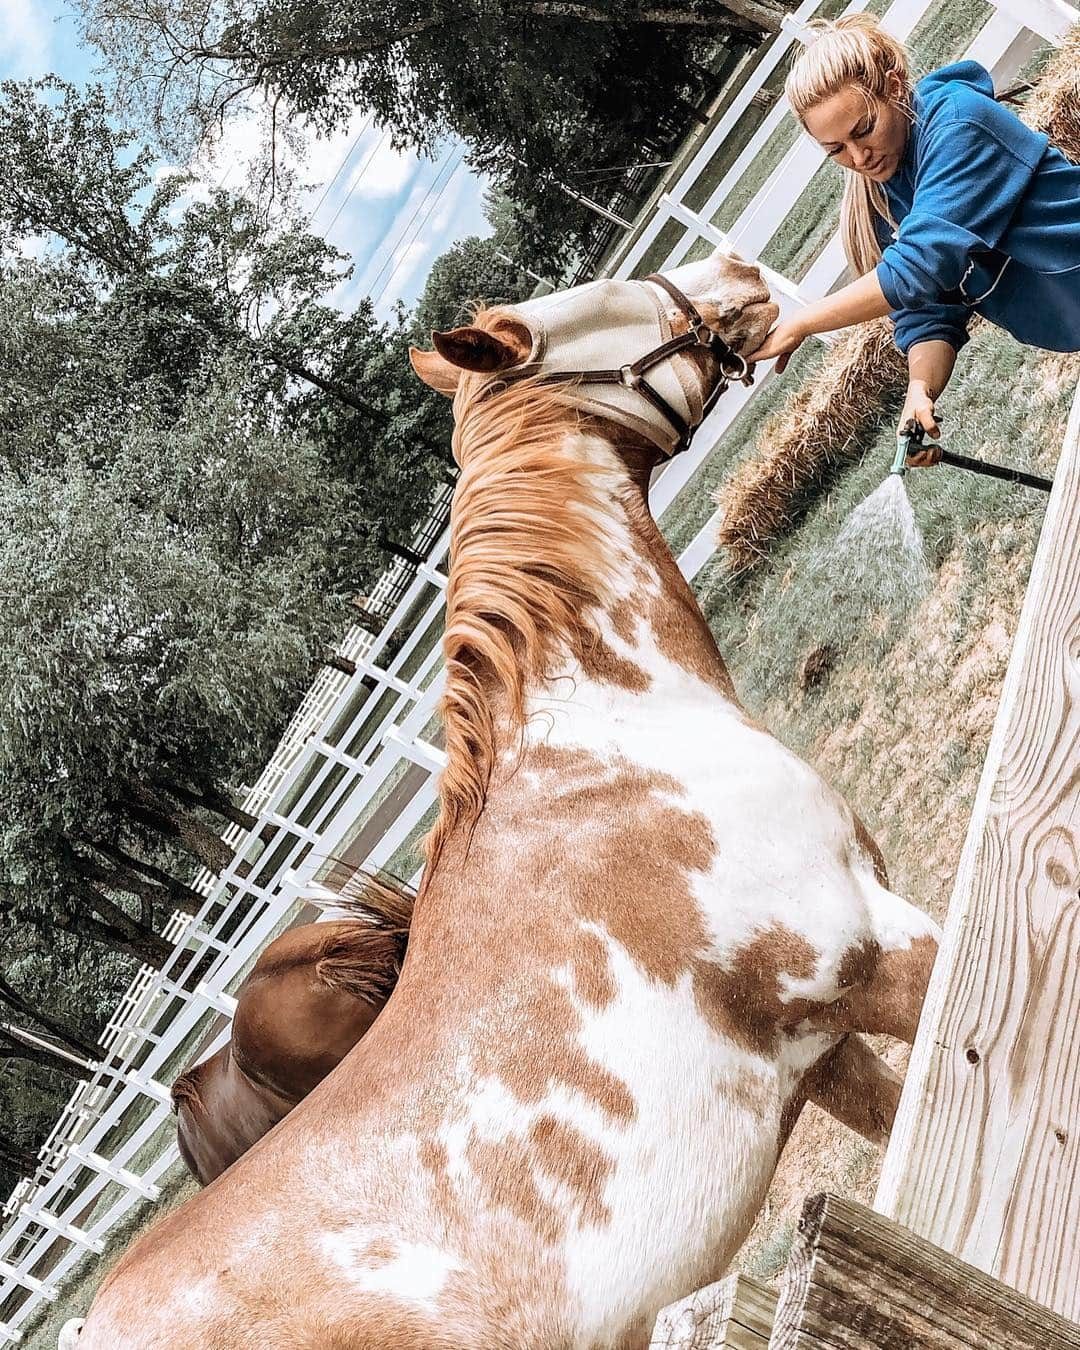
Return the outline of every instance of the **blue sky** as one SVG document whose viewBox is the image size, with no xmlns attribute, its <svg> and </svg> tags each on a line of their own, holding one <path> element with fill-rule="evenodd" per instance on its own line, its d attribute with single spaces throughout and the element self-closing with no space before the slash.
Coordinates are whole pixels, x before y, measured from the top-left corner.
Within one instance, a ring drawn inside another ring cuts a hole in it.
<svg viewBox="0 0 1080 1350">
<path fill-rule="evenodd" d="M 483 184 L 462 162 L 463 146 L 448 143 L 434 161 L 392 151 L 388 139 L 359 117 L 331 139 L 314 141 L 303 171 L 304 180 L 316 184 L 305 204 L 313 214 L 310 227 L 352 257 L 354 277 L 341 286 L 333 299 L 348 312 L 363 294 L 378 296 L 377 311 L 385 315 L 398 298 L 411 305 L 421 290 L 432 261 L 457 238 L 491 232 L 482 215 Z M 0 0 L 0 78 L 27 78 L 53 72 L 78 84 L 92 78 L 99 56 L 80 47 L 76 23 L 64 0 Z M 244 131 L 236 130 L 237 144 L 223 147 L 221 163 L 230 163 L 243 148 Z"/>
</svg>

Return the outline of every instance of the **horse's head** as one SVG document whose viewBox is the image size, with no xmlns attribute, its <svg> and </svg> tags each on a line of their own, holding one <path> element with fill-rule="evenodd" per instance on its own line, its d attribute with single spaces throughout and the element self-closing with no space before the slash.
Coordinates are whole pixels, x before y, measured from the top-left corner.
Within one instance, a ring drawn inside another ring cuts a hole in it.
<svg viewBox="0 0 1080 1350">
<path fill-rule="evenodd" d="M 250 1083 L 233 1062 L 229 1046 L 225 1046 L 207 1059 L 186 1070 L 174 1081 L 171 1092 L 173 1107 L 177 1117 L 177 1140 L 182 1159 L 190 1172 L 204 1186 L 224 1171 L 286 1114 L 291 1104 Z"/>
<path fill-rule="evenodd" d="M 701 422 L 712 395 L 729 380 L 749 373 L 740 353 L 756 349 L 779 314 L 757 266 L 717 250 L 709 258 L 671 270 L 662 279 L 641 281 L 601 280 L 519 304 L 482 311 L 474 324 L 433 335 L 435 352 L 412 351 L 412 363 L 421 380 L 450 397 L 466 386 L 474 394 L 477 382 L 494 387 L 526 375 L 552 381 L 570 378 L 575 403 L 585 412 L 642 436 L 667 455 L 684 446 L 689 432 Z M 670 347 L 674 340 L 685 336 L 687 345 Z"/>
</svg>

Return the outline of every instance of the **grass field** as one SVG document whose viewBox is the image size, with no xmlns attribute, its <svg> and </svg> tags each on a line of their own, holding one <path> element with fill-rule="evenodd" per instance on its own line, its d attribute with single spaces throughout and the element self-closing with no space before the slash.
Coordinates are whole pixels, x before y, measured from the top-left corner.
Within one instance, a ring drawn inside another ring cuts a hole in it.
<svg viewBox="0 0 1080 1350">
<path fill-rule="evenodd" d="M 944 467 L 908 473 L 906 482 L 934 574 L 930 592 L 914 610 L 895 613 L 884 595 L 846 593 L 831 583 L 836 535 L 850 513 L 883 480 L 895 446 L 894 407 L 878 429 L 864 437 L 861 460 L 823 485 L 796 529 L 755 572 L 734 579 L 719 555 L 696 577 L 695 589 L 748 710 L 818 767 L 864 818 L 885 853 L 894 887 L 940 919 L 944 914 L 986 749 L 1047 500 L 1045 494 Z M 1052 475 L 1080 372 L 1080 358 L 1026 350 L 987 324 L 965 349 L 944 399 L 946 443 L 958 452 Z M 827 1188 L 868 1200 L 876 1183 L 878 1154 L 811 1108 L 790 1143 L 764 1213 L 741 1259 L 747 1270 L 768 1278 L 779 1268 L 803 1197 Z M 701 477 L 705 491 L 746 454 L 754 453 L 752 425 L 742 443 L 730 433 Z M 662 526 L 677 541 L 712 505 L 677 500 Z M 799 673 L 810 653 L 823 653 L 819 682 L 806 686 Z M 892 1046 L 889 1056 L 898 1068 L 905 1058 Z"/>
</svg>

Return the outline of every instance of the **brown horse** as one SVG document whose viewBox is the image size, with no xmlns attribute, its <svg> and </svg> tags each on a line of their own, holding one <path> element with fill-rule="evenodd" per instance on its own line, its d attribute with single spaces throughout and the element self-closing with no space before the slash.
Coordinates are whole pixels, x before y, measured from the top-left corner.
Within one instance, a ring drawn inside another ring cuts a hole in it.
<svg viewBox="0 0 1080 1350">
<path fill-rule="evenodd" d="M 411 891 L 390 881 L 357 872 L 332 906 L 342 916 L 289 929 L 264 950 L 240 989 L 228 1044 L 209 1058 L 185 1070 L 174 1082 L 171 1095 L 178 1118 L 178 1143 L 184 1163 L 203 1186 L 222 1173 L 328 1075 L 368 1030 L 394 988 L 404 956 L 413 902 Z"/>
<path fill-rule="evenodd" d="M 644 1350 L 659 1308 L 720 1277 L 754 1222 L 791 1122 L 808 1095 L 878 1137 L 896 1106 L 896 1082 L 856 1033 L 913 1037 L 936 946 L 934 924 L 889 889 L 851 809 L 813 769 L 746 714 L 699 608 L 648 510 L 650 472 L 685 441 L 728 376 L 745 375 L 735 351 L 754 351 L 778 314 L 756 267 L 719 253 L 654 280 L 604 281 L 480 315 L 413 359 L 421 378 L 454 398 L 457 460 L 444 650 L 446 772 L 405 962 L 393 994 L 358 1049 L 222 1176 L 132 1244 L 102 1285 L 78 1341 L 83 1350 Z"/>
</svg>

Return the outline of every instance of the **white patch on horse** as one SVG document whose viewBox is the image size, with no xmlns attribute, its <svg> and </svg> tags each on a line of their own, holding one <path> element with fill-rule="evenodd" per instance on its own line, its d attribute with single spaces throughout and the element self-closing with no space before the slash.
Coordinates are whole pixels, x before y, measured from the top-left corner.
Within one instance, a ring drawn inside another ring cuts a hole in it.
<svg viewBox="0 0 1080 1350">
<path fill-rule="evenodd" d="M 477 1139 L 497 1141 L 514 1132 L 514 1125 L 528 1118 L 528 1114 L 499 1078 L 489 1076 L 475 1082 L 468 1094 L 457 1099 L 463 1106 L 461 1113 L 444 1124 L 436 1136 L 447 1152 L 447 1176 L 456 1183 L 466 1182 L 472 1173 L 466 1155 L 470 1143 Z"/>
<path fill-rule="evenodd" d="M 571 1308 L 580 1328 L 602 1328 L 595 1345 L 618 1338 L 627 1307 L 659 1308 L 693 1284 L 723 1272 L 698 1269 L 702 1251 L 730 1260 L 722 1240 L 736 1214 L 749 1225 L 772 1176 L 782 1108 L 791 1090 L 790 1076 L 773 1061 L 749 1052 L 710 1028 L 699 1011 L 689 972 L 670 987 L 653 980 L 601 926 L 582 925 L 604 939 L 616 996 L 602 1009 L 575 998 L 582 1025 L 579 1039 L 584 1051 L 627 1085 L 637 1104 L 633 1120 L 596 1129 L 596 1122 L 580 1118 L 572 1123 L 595 1138 L 614 1162 L 602 1198 L 612 1217 L 603 1228 L 569 1229 L 563 1245 Z M 760 1109 L 755 1111 L 736 1086 L 749 1078 L 759 1093 Z M 815 1038 L 818 1054 L 836 1038 Z M 560 972 L 560 982 L 573 986 L 568 967 Z"/>
<path fill-rule="evenodd" d="M 431 1244 L 411 1242 L 395 1237 L 384 1228 L 361 1227 L 325 1233 L 321 1236 L 320 1247 L 325 1255 L 355 1287 L 366 1292 L 385 1294 L 432 1312 L 437 1311 L 437 1302 L 451 1274 L 464 1268 L 461 1261 L 451 1253 Z"/>
<path fill-rule="evenodd" d="M 831 1002 L 842 992 L 836 977 L 842 957 L 854 946 L 875 937 L 885 950 L 907 946 L 913 938 L 936 931 L 926 915 L 876 882 L 870 862 L 853 848 L 854 818 L 846 804 L 811 767 L 772 736 L 749 723 L 733 701 L 661 652 L 647 623 L 639 623 L 635 642 L 622 639 L 604 614 L 595 615 L 603 639 L 617 656 L 636 665 L 651 682 L 645 695 L 591 679 L 574 663 L 534 692 L 527 703 L 526 743 L 593 754 L 597 763 L 597 783 L 614 760 L 635 764 L 643 773 L 675 778 L 685 792 L 674 800 L 681 809 L 706 817 L 717 848 L 709 874 L 691 879 L 710 937 L 710 949 L 699 954 L 726 967 L 758 935 L 778 925 L 805 939 L 817 955 L 816 970 L 810 979 L 787 979 L 781 996 Z"/>
</svg>

